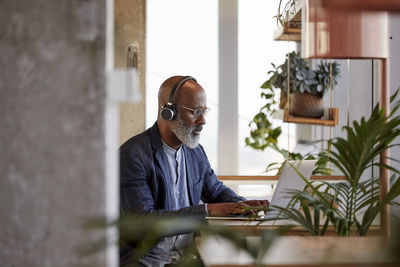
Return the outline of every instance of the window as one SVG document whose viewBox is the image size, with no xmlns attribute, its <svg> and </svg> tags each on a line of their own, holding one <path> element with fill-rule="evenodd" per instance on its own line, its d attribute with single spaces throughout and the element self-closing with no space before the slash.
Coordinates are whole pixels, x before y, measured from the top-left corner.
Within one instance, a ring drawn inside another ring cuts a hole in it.
<svg viewBox="0 0 400 267">
<path fill-rule="evenodd" d="M 157 118 L 157 94 L 160 84 L 168 77 L 176 74 L 193 76 L 202 84 L 207 93 L 208 104 L 211 109 L 201 142 L 204 147 L 213 168 L 218 174 L 218 138 L 218 111 L 219 101 L 225 101 L 218 98 L 218 1 L 210 0 L 147 0 L 147 7 L 146 88 L 146 126 L 150 127 Z M 270 68 L 270 62 L 278 63 L 283 62 L 286 52 L 295 49 L 295 44 L 282 42 L 275 42 L 272 38 L 276 23 L 273 17 L 277 9 L 276 1 L 260 0 L 247 1 L 238 0 L 238 44 L 239 48 L 238 59 L 238 89 L 239 101 L 238 105 L 239 115 L 238 139 L 236 144 L 239 149 L 238 161 L 240 166 L 238 172 L 231 175 L 245 174 L 250 175 L 260 174 L 269 163 L 280 159 L 280 155 L 271 151 L 265 152 L 257 151 L 245 146 L 244 138 L 249 134 L 248 124 L 261 106 L 260 92 L 259 87 L 267 78 L 267 72 Z M 288 144 L 287 132 L 291 133 L 290 138 L 295 139 L 295 126 L 283 125 L 282 142 Z M 289 144 L 292 148 L 296 143 L 290 139 Z"/>
<path fill-rule="evenodd" d="M 263 172 L 268 164 L 277 161 L 283 160 L 282 156 L 278 153 L 270 149 L 263 152 L 255 150 L 245 145 L 245 137 L 249 136 L 250 130 L 248 126 L 253 117 L 259 110 L 262 105 L 260 96 L 261 90 L 259 89 L 262 83 L 268 79 L 267 73 L 271 68 L 271 62 L 278 65 L 284 62 L 286 53 L 295 49 L 295 43 L 291 42 L 273 41 L 273 33 L 277 26 L 276 22 L 273 18 L 277 11 L 279 1 L 275 1 L 255 0 L 251 1 L 239 0 L 239 88 L 239 144 L 239 175 L 257 175 Z M 276 123 L 282 125 L 282 133 L 279 141 L 281 146 L 287 149 L 288 145 L 291 151 L 295 145 L 296 129 L 294 124 L 289 125 L 277 119 Z M 289 134 L 289 143 L 288 140 L 288 132 Z"/>
<path fill-rule="evenodd" d="M 146 72 L 146 127 L 150 127 L 155 121 L 157 117 L 157 95 L 159 87 L 166 78 L 175 75 L 192 75 L 203 86 L 207 94 L 207 103 L 211 110 L 207 118 L 207 124 L 202 134 L 201 142 L 213 167 L 217 165 L 217 137 L 218 125 L 218 14 L 218 1 L 210 0 L 147 0 L 147 23 Z"/>
</svg>

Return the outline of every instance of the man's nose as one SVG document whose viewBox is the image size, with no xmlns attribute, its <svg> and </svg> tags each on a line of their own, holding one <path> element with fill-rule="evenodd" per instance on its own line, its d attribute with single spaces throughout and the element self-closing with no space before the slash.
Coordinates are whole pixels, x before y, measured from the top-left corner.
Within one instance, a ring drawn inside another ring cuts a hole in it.
<svg viewBox="0 0 400 267">
<path fill-rule="evenodd" d="M 203 125 L 207 123 L 206 122 L 205 116 L 202 112 L 199 117 L 196 119 L 196 123 L 199 124 Z"/>
</svg>

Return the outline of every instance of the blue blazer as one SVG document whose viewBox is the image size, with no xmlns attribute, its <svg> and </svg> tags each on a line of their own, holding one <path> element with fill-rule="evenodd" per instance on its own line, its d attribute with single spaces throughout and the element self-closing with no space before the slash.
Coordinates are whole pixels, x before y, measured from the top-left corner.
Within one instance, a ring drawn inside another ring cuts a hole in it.
<svg viewBox="0 0 400 267">
<path fill-rule="evenodd" d="M 131 138 L 120 147 L 120 209 L 121 215 L 133 212 L 155 217 L 164 215 L 177 216 L 195 216 L 203 219 L 206 215 L 206 209 L 204 204 L 199 204 L 200 199 L 205 203 L 232 202 L 244 201 L 245 199 L 236 195 L 233 191 L 222 184 L 218 179 L 211 167 L 201 144 L 192 149 L 182 144 L 186 162 L 186 172 L 189 200 L 191 206 L 182 208 L 178 210 L 172 210 L 172 204 L 174 200 L 170 198 L 167 190 L 171 188 L 169 184 L 172 179 L 170 178 L 162 142 L 156 122 L 152 127 L 140 134 Z M 131 242 L 120 246 L 120 265 L 124 264 L 128 262 L 131 254 L 134 250 L 137 244 Z M 124 238 L 130 239 L 130 237 L 120 237 Z"/>
<path fill-rule="evenodd" d="M 200 198 L 205 203 L 237 202 L 246 200 L 238 196 L 230 189 L 222 184 L 218 179 L 211 167 L 201 144 L 192 149 L 182 144 L 186 162 L 186 172 L 190 206 L 177 210 L 171 210 L 173 199 L 169 199 L 167 192 L 170 180 L 166 159 L 163 150 L 163 146 L 156 122 L 152 127 L 140 134 L 131 138 L 120 147 L 120 210 L 122 214 L 126 213 L 137 212 L 155 216 L 164 215 L 185 215 L 206 217 L 204 204 L 199 205 Z"/>
</svg>

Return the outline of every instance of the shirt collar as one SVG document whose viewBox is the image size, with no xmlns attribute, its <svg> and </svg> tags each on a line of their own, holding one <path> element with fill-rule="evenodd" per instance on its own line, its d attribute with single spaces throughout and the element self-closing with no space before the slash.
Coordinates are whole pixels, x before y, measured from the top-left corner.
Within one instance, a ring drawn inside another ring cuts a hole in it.
<svg viewBox="0 0 400 267">
<path fill-rule="evenodd" d="M 182 152 L 182 144 L 177 150 L 171 147 L 162 140 L 162 137 L 161 140 L 163 144 L 164 151 L 168 154 L 173 156 L 180 155 Z"/>
</svg>

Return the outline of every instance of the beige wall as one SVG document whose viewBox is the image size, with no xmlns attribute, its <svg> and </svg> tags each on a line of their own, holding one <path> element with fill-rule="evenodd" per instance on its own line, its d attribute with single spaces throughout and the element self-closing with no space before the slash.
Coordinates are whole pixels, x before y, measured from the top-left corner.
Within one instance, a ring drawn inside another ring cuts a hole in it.
<svg viewBox="0 0 400 267">
<path fill-rule="evenodd" d="M 115 66 L 117 68 L 127 68 L 127 53 L 129 45 L 130 45 L 136 42 L 138 45 L 138 54 L 139 86 L 142 97 L 142 101 L 136 104 L 126 103 L 120 103 L 120 145 L 132 136 L 139 133 L 145 129 L 145 72 L 146 40 L 146 0 L 115 0 L 115 38 L 114 42 Z"/>
</svg>

